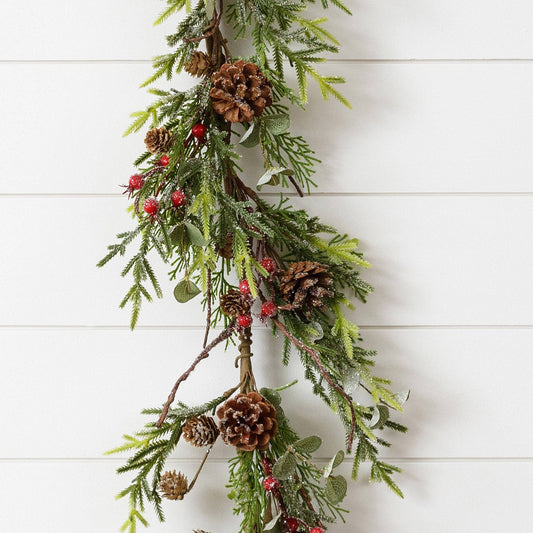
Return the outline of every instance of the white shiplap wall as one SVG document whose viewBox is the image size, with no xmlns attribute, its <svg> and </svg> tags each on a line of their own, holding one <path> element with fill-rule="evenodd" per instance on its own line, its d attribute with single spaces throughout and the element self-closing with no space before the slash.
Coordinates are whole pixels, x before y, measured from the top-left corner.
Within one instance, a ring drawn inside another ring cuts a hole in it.
<svg viewBox="0 0 533 533">
<path fill-rule="evenodd" d="M 324 159 L 317 194 L 297 203 L 360 238 L 362 249 L 375 267 L 367 274 L 377 293 L 354 313 L 368 344 L 380 350 L 379 370 L 413 392 L 404 420 L 412 428 L 407 437 L 396 438 L 388 455 L 406 470 L 400 481 L 407 498 L 401 502 L 384 488 L 358 481 L 345 502 L 352 512 L 349 526 L 335 525 L 330 531 L 417 533 L 532 531 L 529 507 L 533 484 L 533 434 L 530 427 L 533 324 L 533 189 L 532 185 L 533 105 L 533 4 L 528 0 L 354 0 L 352 20 L 332 13 L 331 25 L 344 41 L 343 54 L 324 69 L 347 76 L 345 92 L 355 106 L 350 113 L 334 102 L 322 103 L 314 92 L 307 113 L 296 114 L 292 127 L 306 135 Z M 202 315 L 196 307 L 179 307 L 169 299 L 146 308 L 137 332 L 128 332 L 126 314 L 115 307 L 126 285 L 118 277 L 119 264 L 99 272 L 93 267 L 109 240 L 129 222 L 116 184 L 128 179 L 132 160 L 142 148 L 142 136 L 120 139 L 130 111 L 143 107 L 149 97 L 135 87 L 150 73 L 149 57 L 163 49 L 164 28 L 150 27 L 162 4 L 155 0 L 124 0 L 83 2 L 3 0 L 0 10 L 0 105 L 3 120 L 0 167 L 0 246 L 3 253 L 0 269 L 1 414 L 0 465 L 1 533 L 91 533 L 116 531 L 125 509 L 112 498 L 124 482 L 113 474 L 120 461 L 102 458 L 102 452 L 140 424 L 139 409 L 162 402 L 175 375 L 194 354 L 201 339 Z M 225 533 L 237 530 L 224 491 L 226 451 L 221 445 L 188 502 L 168 507 L 169 527 L 154 525 L 153 532 L 203 530 Z M 303 384 L 285 393 L 288 408 L 300 430 L 333 435 L 324 456 L 343 442 L 335 420 Z M 298 364 L 278 369 L 278 347 L 261 331 L 256 332 L 256 365 L 263 384 L 278 385 L 302 374 Z M 208 393 L 187 382 L 182 393 L 192 400 L 204 400 L 211 390 L 225 390 L 233 381 L 229 355 L 219 351 L 197 372 Z M 195 451 L 181 445 L 172 462 L 190 473 L 199 459 Z M 295 414 L 301 404 L 312 406 L 300 415 Z"/>
</svg>

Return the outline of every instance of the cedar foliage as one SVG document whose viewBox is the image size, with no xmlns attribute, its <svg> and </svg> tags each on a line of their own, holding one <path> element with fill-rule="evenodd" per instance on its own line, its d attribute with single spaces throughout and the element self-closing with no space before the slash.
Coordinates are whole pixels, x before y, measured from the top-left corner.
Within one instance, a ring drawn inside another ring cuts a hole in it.
<svg viewBox="0 0 533 533">
<path fill-rule="evenodd" d="M 266 320 L 273 334 L 285 337 L 281 360 L 285 366 L 294 355 L 298 356 L 313 391 L 337 414 L 346 430 L 346 450 L 353 453 L 352 478 L 357 478 L 362 461 L 371 462 L 370 480 L 385 482 L 398 496 L 403 496 L 392 476 L 401 470 L 379 459 L 379 448 L 390 446 L 382 430 L 406 431 L 406 427 L 392 419 L 392 411 L 400 411 L 409 394 L 392 392 L 389 381 L 373 374 L 375 352 L 364 348 L 357 326 L 345 314 L 354 298 L 364 302 L 373 288 L 361 278 L 360 271 L 370 266 L 358 249 L 358 240 L 342 233 L 302 209 L 294 209 L 287 194 L 280 192 L 279 202 L 270 203 L 256 191 L 268 185 L 294 189 L 300 195 L 316 186 L 318 157 L 304 138 L 290 132 L 290 106 L 306 106 L 309 82 L 317 83 L 324 98 L 333 97 L 351 107 L 335 86 L 344 82 L 343 77 L 322 75 L 317 65 L 329 54 L 338 52 L 338 40 L 325 28 L 326 17 L 310 19 L 306 12 L 313 0 L 227 0 L 223 6 L 221 0 L 165 0 L 166 7 L 155 23 L 160 23 L 185 8 L 186 14 L 174 33 L 166 38 L 171 51 L 154 59 L 154 73 L 143 83 L 156 98 L 146 109 L 132 114 L 133 121 L 126 134 L 163 126 L 173 134 L 168 165 L 161 164 L 160 156 L 145 152 L 134 162 L 145 183 L 140 190 L 129 189 L 135 228 L 119 234 L 98 266 L 125 255 L 138 242 L 138 247 L 127 260 L 121 274 L 133 281 L 119 306 L 131 306 L 131 328 L 137 324 L 143 302 L 164 296 L 149 258 L 155 254 L 170 268 L 170 278 L 177 281 L 174 296 L 182 304 L 200 294 L 209 319 L 206 334 L 222 322 L 230 342 L 237 332 L 241 340 L 250 337 L 218 308 L 219 296 L 234 288 L 235 278 L 248 281 L 252 300 L 272 301 L 279 307 L 286 304 L 279 292 L 279 275 L 269 273 L 261 264 L 261 257 L 273 258 L 278 273 L 283 273 L 291 262 L 314 261 L 325 265 L 334 280 L 326 309 L 312 308 L 306 312 L 280 309 L 275 317 Z M 327 526 L 347 513 L 340 505 L 346 491 L 346 479 L 332 472 L 344 459 L 344 452 L 339 451 L 323 469 L 311 461 L 322 440 L 315 436 L 299 439 L 282 410 L 279 390 L 262 388 L 260 393 L 276 407 L 279 432 L 266 452 L 238 452 L 231 461 L 228 485 L 235 512 L 241 516 L 241 533 L 284 530 L 284 520 L 290 515 L 298 518 L 302 527 Z M 190 417 L 210 413 L 237 390 L 255 390 L 254 374 L 241 362 L 241 382 L 222 395 L 192 409 L 181 402 L 166 413 L 164 406 L 142 411 L 153 419 L 133 435 L 124 435 L 124 444 L 108 453 L 130 453 L 130 458 L 118 471 L 135 477 L 118 496 L 129 498 L 130 512 L 121 530 L 134 533 L 139 524 L 146 525 L 146 504 L 152 504 L 159 519 L 164 520 L 162 501 L 157 488 L 166 463 L 181 436 L 182 427 Z M 222 17 L 237 39 L 249 39 L 254 54 L 243 59 L 256 64 L 272 83 L 274 103 L 250 123 L 230 124 L 214 112 L 209 95 L 212 81 L 207 76 L 187 91 L 157 89 L 151 85 L 163 77 L 169 80 L 182 70 L 192 54 L 204 46 L 215 68 L 234 59 L 218 24 Z M 260 150 L 265 170 L 254 189 L 241 181 L 239 161 L 246 150 Z M 272 461 L 274 474 L 281 481 L 277 496 L 265 493 L 261 481 L 267 473 L 264 460 Z M 155 197 L 160 205 L 154 217 L 142 212 L 144 200 Z M 187 205 L 174 208 L 170 196 L 179 188 L 187 195 Z M 190 128 L 198 122 L 208 127 L 205 139 L 193 139 Z M 350 15 L 349 9 L 339 0 L 322 0 L 318 3 L 326 10 L 330 5 Z M 294 91 L 285 78 L 289 69 L 294 72 L 298 86 Z M 216 253 L 229 242 L 233 249 L 229 259 Z M 360 404 L 359 391 L 368 393 L 368 403 Z M 202 351 L 199 360 L 208 356 Z"/>
</svg>

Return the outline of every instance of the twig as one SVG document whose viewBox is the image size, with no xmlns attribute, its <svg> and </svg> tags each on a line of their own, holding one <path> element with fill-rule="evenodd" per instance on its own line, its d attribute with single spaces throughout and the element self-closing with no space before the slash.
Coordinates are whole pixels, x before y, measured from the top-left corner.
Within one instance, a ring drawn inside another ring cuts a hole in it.
<svg viewBox="0 0 533 533">
<path fill-rule="evenodd" d="M 300 197 L 304 197 L 304 193 L 292 175 L 288 175 L 288 178 L 291 182 L 295 188 L 297 192 Z"/>
<path fill-rule="evenodd" d="M 315 363 L 318 369 L 328 384 L 344 398 L 348 405 L 351 413 L 351 419 L 350 430 L 347 443 L 347 451 L 350 452 L 353 444 L 355 434 L 356 422 L 356 415 L 352 399 L 333 379 L 327 371 L 321 361 L 318 353 L 314 350 L 299 340 L 291 334 L 282 322 L 275 318 L 271 318 L 272 321 L 277 327 L 294 345 L 308 353 Z"/>
<path fill-rule="evenodd" d="M 210 453 L 213 448 L 214 444 L 211 444 L 205 453 L 202 461 L 193 479 L 188 487 L 187 492 L 190 492 L 194 486 L 205 463 Z"/>
<path fill-rule="evenodd" d="M 211 300 L 212 284 L 212 274 L 211 269 L 207 269 L 207 289 L 206 291 L 207 305 L 206 328 L 204 337 L 203 348 L 205 349 L 207 345 L 208 338 L 211 324 L 212 304 Z"/>
<path fill-rule="evenodd" d="M 235 325 L 233 321 L 229 327 L 224 330 L 207 346 L 206 346 L 193 362 L 186 372 L 181 375 L 176 382 L 169 395 L 166 403 L 157 422 L 157 427 L 161 427 L 168 413 L 170 407 L 175 398 L 178 389 L 182 382 L 185 381 L 194 370 L 200 361 L 208 357 L 211 350 L 217 345 L 230 337 L 234 330 Z"/>
</svg>

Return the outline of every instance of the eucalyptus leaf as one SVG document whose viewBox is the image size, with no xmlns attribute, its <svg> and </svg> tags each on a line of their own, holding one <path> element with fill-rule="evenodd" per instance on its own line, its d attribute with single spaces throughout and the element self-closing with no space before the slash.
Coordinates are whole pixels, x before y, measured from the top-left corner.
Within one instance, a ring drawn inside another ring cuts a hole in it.
<svg viewBox="0 0 533 533">
<path fill-rule="evenodd" d="M 174 290 L 174 295 L 176 299 L 179 303 L 185 303 L 201 293 L 201 289 L 197 287 L 198 286 L 188 279 L 184 279 L 177 284 Z"/>
<path fill-rule="evenodd" d="M 260 391 L 261 395 L 265 397 L 270 403 L 276 407 L 277 407 L 282 404 L 281 403 L 281 396 L 276 390 L 269 388 L 264 387 L 260 389 Z"/>
<path fill-rule="evenodd" d="M 370 421 L 370 429 L 381 429 L 389 418 L 390 414 L 389 408 L 383 405 L 379 405 L 374 408 L 374 412 L 372 417 Z"/>
<path fill-rule="evenodd" d="M 359 374 L 356 369 L 350 368 L 343 377 L 343 387 L 346 393 L 350 395 L 356 391 L 360 384 L 361 379 Z"/>
<path fill-rule="evenodd" d="M 190 242 L 185 225 L 180 223 L 171 229 L 169 233 L 169 237 L 171 242 L 176 245 L 181 246 L 183 245 L 184 248 L 189 246 Z"/>
<path fill-rule="evenodd" d="M 259 128 L 254 121 L 240 139 L 239 144 L 247 148 L 251 148 L 259 144 Z"/>
<path fill-rule="evenodd" d="M 263 531 L 267 531 L 271 530 L 275 527 L 279 520 L 281 516 L 281 513 L 279 513 L 271 519 L 267 524 L 263 526 Z"/>
<path fill-rule="evenodd" d="M 207 245 L 208 241 L 204 237 L 201 231 L 195 226 L 189 222 L 185 222 L 186 230 L 187 228 L 187 233 L 191 243 L 195 245 L 203 247 Z"/>
<path fill-rule="evenodd" d="M 266 184 L 274 186 L 279 185 L 280 181 L 279 174 L 293 175 L 293 171 L 287 168 L 283 167 L 271 167 L 263 174 L 257 183 L 258 191 L 262 186 Z"/>
<path fill-rule="evenodd" d="M 323 478 L 328 478 L 330 475 L 333 469 L 340 465 L 343 461 L 345 456 L 344 452 L 341 449 L 328 463 L 324 469 L 323 474 Z"/>
<path fill-rule="evenodd" d="M 407 402 L 410 396 L 410 390 L 405 390 L 407 391 L 402 391 L 395 394 L 394 396 L 397 402 L 401 405 L 402 405 Z"/>
<path fill-rule="evenodd" d="M 340 476 L 329 476 L 326 482 L 325 494 L 330 503 L 335 505 L 341 502 L 344 498 L 346 494 L 347 490 L 347 481 L 343 476 L 339 475 Z"/>
<path fill-rule="evenodd" d="M 270 134 L 275 135 L 279 135 L 285 133 L 289 130 L 290 126 L 290 119 L 289 115 L 285 114 L 274 114 L 272 115 L 268 115 L 263 117 L 262 122 Z"/>
<path fill-rule="evenodd" d="M 273 476 L 279 479 L 284 480 L 290 477 L 295 471 L 297 467 L 296 459 L 292 453 L 287 452 L 279 458 L 273 467 Z"/>
<path fill-rule="evenodd" d="M 313 435 L 315 436 L 310 436 L 297 441 L 293 444 L 293 448 L 297 451 L 301 453 L 307 453 L 311 454 L 318 450 L 322 444 L 322 440 L 319 436 Z"/>
</svg>

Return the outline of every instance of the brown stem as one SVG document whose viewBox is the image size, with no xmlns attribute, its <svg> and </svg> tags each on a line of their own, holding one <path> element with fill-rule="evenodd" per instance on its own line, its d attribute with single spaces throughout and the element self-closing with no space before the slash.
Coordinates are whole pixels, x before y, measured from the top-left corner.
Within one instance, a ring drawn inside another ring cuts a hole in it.
<svg viewBox="0 0 533 533">
<path fill-rule="evenodd" d="M 272 318 L 272 321 L 282 333 L 286 337 L 296 346 L 308 353 L 315 363 L 321 374 L 331 387 L 336 391 L 344 398 L 348 405 L 351 413 L 351 419 L 350 430 L 347 443 L 347 451 L 350 452 L 353 444 L 355 434 L 356 422 L 356 416 L 355 409 L 353 405 L 353 401 L 343 388 L 338 385 L 326 370 L 317 352 L 299 340 L 290 333 L 282 322 L 275 318 Z"/>
<path fill-rule="evenodd" d="M 206 346 L 193 362 L 189 368 L 179 377 L 171 391 L 157 423 L 157 427 L 161 427 L 167 415 L 171 405 L 175 398 L 178 389 L 182 382 L 186 380 L 195 369 L 199 362 L 209 356 L 209 352 L 217 345 L 230 337 L 234 330 L 235 325 L 232 322 L 229 327 L 224 330 L 207 346 Z"/>
<path fill-rule="evenodd" d="M 297 192 L 300 197 L 304 197 L 304 193 L 292 175 L 288 175 L 288 178 L 291 182 L 295 188 Z"/>
<path fill-rule="evenodd" d="M 220 0 L 220 12 L 217 18 L 215 10 L 214 15 L 214 21 L 208 26 L 209 30 L 201 36 L 192 38 L 183 39 L 184 42 L 198 42 L 204 39 L 207 39 L 214 36 L 220 24 L 223 14 L 223 0 Z"/>
<path fill-rule="evenodd" d="M 210 453 L 213 448 L 214 444 L 211 444 L 205 453 L 201 463 L 193 479 L 189 485 L 187 491 L 188 492 L 190 492 L 194 486 L 205 463 Z"/>
<path fill-rule="evenodd" d="M 207 274 L 207 288 L 206 293 L 207 305 L 206 328 L 204 337 L 203 348 L 205 349 L 207 345 L 208 338 L 211 324 L 212 306 L 212 301 L 211 303 L 212 295 L 212 274 L 211 269 L 208 269 Z"/>
<path fill-rule="evenodd" d="M 238 347 L 240 355 L 236 358 L 235 365 L 236 367 L 240 366 L 241 393 L 247 394 L 252 391 L 256 390 L 256 385 L 255 378 L 253 374 L 251 359 L 253 355 L 251 351 L 252 340 L 251 328 L 246 328 L 239 333 L 240 343 Z"/>
</svg>

